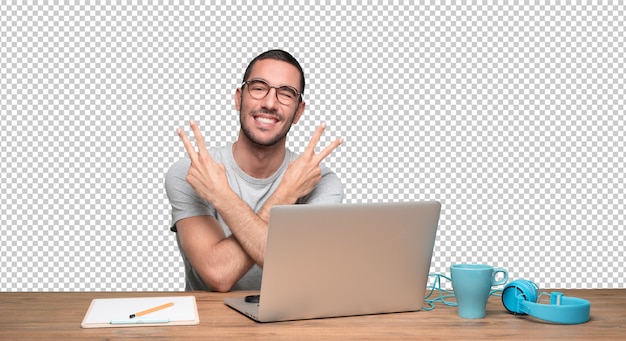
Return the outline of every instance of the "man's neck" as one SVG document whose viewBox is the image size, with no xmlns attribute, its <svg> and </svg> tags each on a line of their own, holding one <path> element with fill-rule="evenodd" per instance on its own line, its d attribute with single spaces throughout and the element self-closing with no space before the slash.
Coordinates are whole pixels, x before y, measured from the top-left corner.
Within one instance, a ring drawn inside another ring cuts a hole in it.
<svg viewBox="0 0 626 341">
<path fill-rule="evenodd" d="M 241 137 L 233 144 L 232 151 L 234 159 L 238 166 L 246 173 L 252 177 L 261 179 L 270 177 L 279 169 L 283 162 L 285 157 L 285 145 L 284 141 L 269 147 L 257 145 L 246 139 Z"/>
</svg>

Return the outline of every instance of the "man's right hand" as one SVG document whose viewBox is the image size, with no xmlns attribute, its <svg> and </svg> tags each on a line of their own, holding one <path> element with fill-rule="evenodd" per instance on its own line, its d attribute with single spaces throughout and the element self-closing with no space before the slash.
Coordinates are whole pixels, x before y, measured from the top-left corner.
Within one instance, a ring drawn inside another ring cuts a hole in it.
<svg viewBox="0 0 626 341">
<path fill-rule="evenodd" d="M 320 152 L 316 154 L 315 149 L 320 140 L 323 133 L 326 127 L 326 123 L 322 123 L 315 131 L 304 152 L 294 161 L 290 163 L 282 180 L 280 185 L 284 195 L 290 196 L 294 203 L 299 198 L 305 196 L 311 192 L 322 177 L 320 163 L 338 147 L 342 144 L 343 139 L 338 138 Z"/>
</svg>

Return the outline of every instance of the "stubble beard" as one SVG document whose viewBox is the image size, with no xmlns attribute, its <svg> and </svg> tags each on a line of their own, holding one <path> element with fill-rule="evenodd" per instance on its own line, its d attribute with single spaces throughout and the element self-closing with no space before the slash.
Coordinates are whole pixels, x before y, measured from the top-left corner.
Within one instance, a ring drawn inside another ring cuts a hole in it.
<svg viewBox="0 0 626 341">
<path fill-rule="evenodd" d="M 291 117 L 284 131 L 278 133 L 274 137 L 267 141 L 262 141 L 255 136 L 252 132 L 250 128 L 243 123 L 244 121 L 242 112 L 240 110 L 240 128 L 246 138 L 254 144 L 261 147 L 271 147 L 284 140 L 289 132 L 291 128 L 295 116 L 295 112 Z M 273 112 L 262 110 L 250 112 L 251 117 L 256 113 L 261 113 L 259 112 L 274 114 Z"/>
</svg>

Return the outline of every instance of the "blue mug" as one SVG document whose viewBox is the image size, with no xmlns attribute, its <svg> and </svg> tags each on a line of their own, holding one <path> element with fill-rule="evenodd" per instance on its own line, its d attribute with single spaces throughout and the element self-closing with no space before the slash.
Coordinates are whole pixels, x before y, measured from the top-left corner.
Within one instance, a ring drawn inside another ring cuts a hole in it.
<svg viewBox="0 0 626 341">
<path fill-rule="evenodd" d="M 458 311 L 459 316 L 463 318 L 475 319 L 484 317 L 486 313 L 486 305 L 492 286 L 503 285 L 508 281 L 508 271 L 502 268 L 495 268 L 492 266 L 484 264 L 456 264 L 451 266 L 451 274 L 452 284 L 457 303 Z M 496 278 L 499 273 L 503 274 L 503 278 L 497 280 Z"/>
</svg>

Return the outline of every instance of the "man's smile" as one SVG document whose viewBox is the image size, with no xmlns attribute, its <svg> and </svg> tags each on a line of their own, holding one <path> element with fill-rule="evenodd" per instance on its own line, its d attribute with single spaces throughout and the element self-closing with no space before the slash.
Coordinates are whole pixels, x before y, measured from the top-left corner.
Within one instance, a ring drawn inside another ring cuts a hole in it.
<svg viewBox="0 0 626 341">
<path fill-rule="evenodd" d="M 256 116 L 255 119 L 258 122 L 266 124 L 274 124 L 278 122 L 279 121 L 275 118 L 266 117 L 262 116 Z"/>
<path fill-rule="evenodd" d="M 269 127 L 267 128 L 274 126 L 280 122 L 281 120 L 280 116 L 276 114 L 257 111 L 251 113 L 253 118 L 257 124 L 261 126 L 262 127 Z"/>
</svg>

